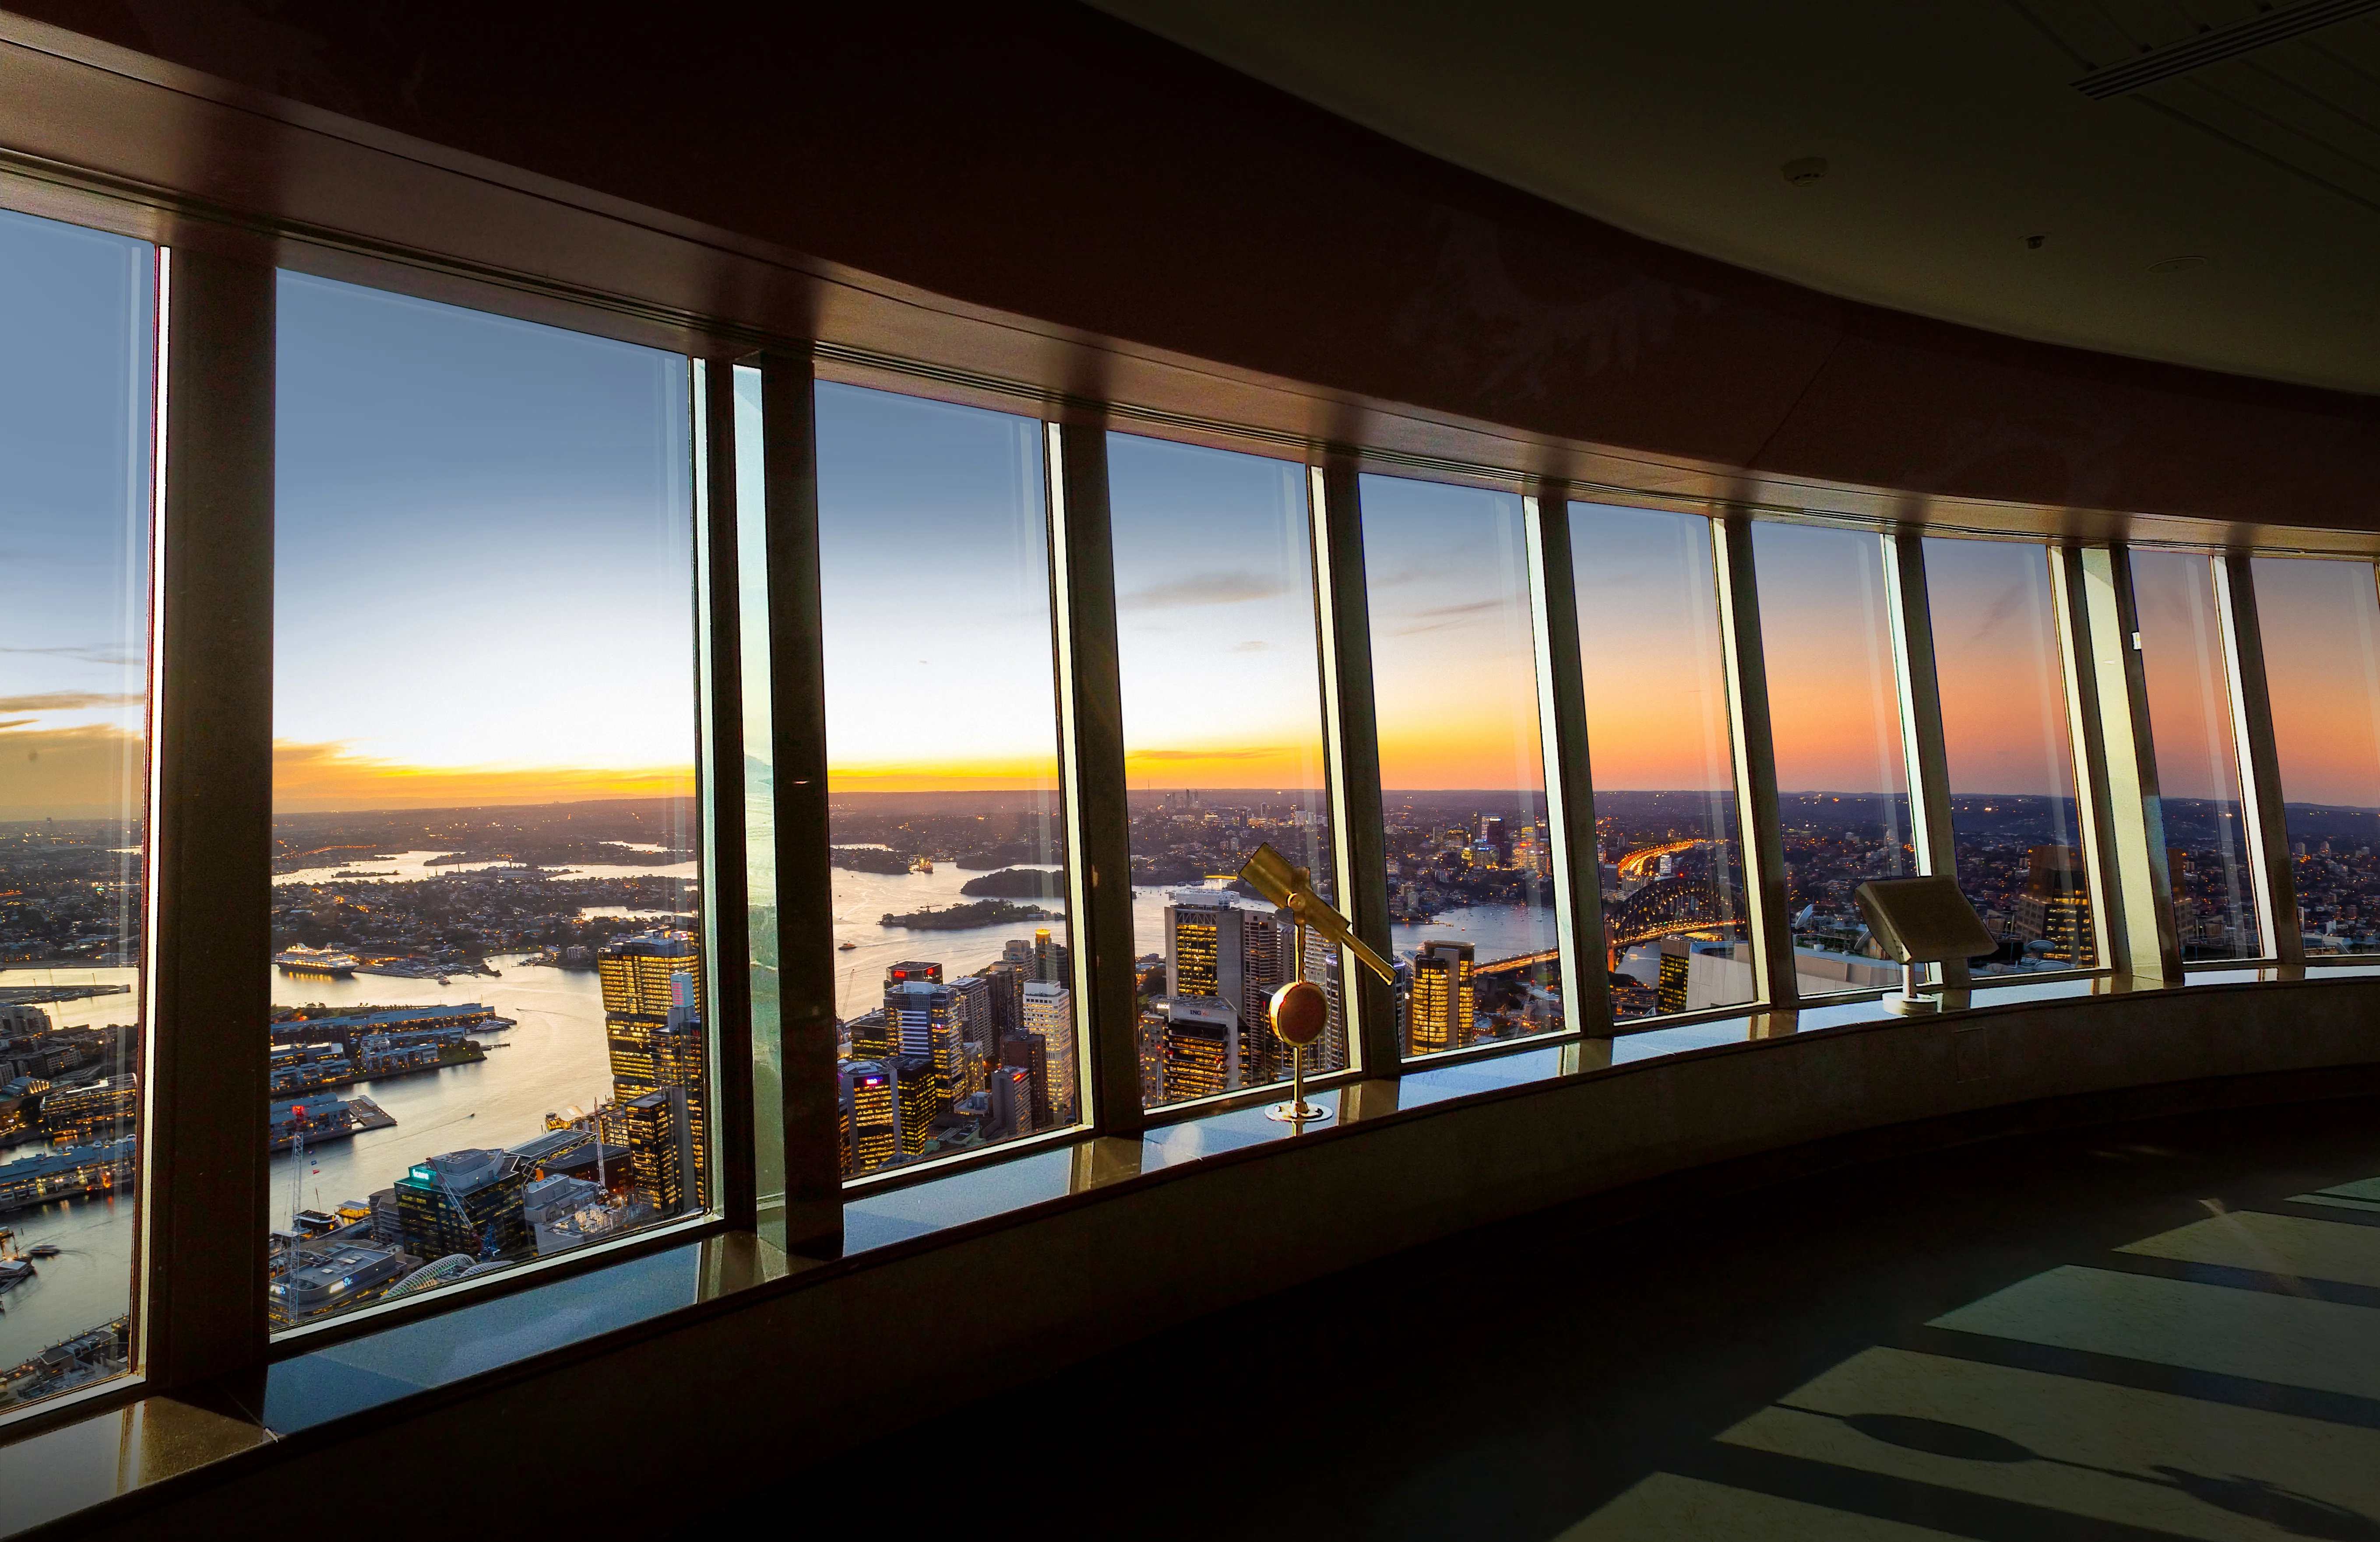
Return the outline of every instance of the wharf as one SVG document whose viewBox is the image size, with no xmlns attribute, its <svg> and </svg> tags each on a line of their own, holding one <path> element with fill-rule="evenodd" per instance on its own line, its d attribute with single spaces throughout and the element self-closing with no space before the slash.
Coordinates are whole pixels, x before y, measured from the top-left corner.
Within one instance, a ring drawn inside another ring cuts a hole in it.
<svg viewBox="0 0 2380 1542">
<path fill-rule="evenodd" d="M 336 1126 L 310 1129 L 307 1133 L 308 1144 L 317 1146 L 351 1138 L 369 1130 L 395 1127 L 398 1122 L 370 1099 L 358 1098 L 345 1100 L 345 1119 Z M 294 1134 L 273 1135 L 269 1141 L 268 1149 L 274 1154 L 291 1149 L 296 1138 Z"/>
<path fill-rule="evenodd" d="M 88 984 L 28 987 L 0 987 L 0 1005 L 36 1005 L 131 992 L 132 987 L 126 984 Z M 79 961 L 75 966 L 89 967 L 88 963 Z M 11 965 L 12 969 L 39 965 Z"/>
</svg>

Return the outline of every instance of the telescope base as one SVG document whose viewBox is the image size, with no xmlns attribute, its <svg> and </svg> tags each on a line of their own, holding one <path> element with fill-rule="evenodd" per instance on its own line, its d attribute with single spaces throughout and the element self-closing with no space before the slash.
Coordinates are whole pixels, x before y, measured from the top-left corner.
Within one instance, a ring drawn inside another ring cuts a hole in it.
<svg viewBox="0 0 2380 1542">
<path fill-rule="evenodd" d="M 1280 1123 L 1301 1124 L 1327 1122 L 1333 1117 L 1333 1111 L 1327 1107 L 1310 1102 L 1284 1102 L 1269 1107 L 1265 1111 L 1266 1117 Z"/>
</svg>

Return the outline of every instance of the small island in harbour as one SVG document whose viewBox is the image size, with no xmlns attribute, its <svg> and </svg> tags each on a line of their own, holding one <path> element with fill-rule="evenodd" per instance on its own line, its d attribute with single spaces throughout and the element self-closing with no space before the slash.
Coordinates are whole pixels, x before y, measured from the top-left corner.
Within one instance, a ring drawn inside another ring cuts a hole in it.
<svg viewBox="0 0 2380 1542">
<path fill-rule="evenodd" d="M 884 913 L 880 923 L 883 927 L 929 930 L 960 929 L 1025 921 L 1056 919 L 1056 913 L 1038 906 L 1017 905 L 1002 900 L 989 900 L 941 909 L 929 908 L 907 914 Z"/>
</svg>

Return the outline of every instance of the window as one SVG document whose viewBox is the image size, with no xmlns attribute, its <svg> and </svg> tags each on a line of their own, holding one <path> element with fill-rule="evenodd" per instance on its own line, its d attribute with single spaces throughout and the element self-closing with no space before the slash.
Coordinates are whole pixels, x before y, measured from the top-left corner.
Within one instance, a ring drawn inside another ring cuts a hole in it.
<svg viewBox="0 0 2380 1542">
<path fill-rule="evenodd" d="M 148 244 L 33 218 L 0 212 L 0 1412 L 121 1375 L 128 1366 L 140 1181 L 146 822 L 147 685 L 156 265 Z"/>
<path fill-rule="evenodd" d="M 713 1184 L 711 1064 L 696 839 L 696 620 L 689 365 L 682 357 L 287 273 L 280 278 L 275 591 L 273 941 L 273 970 L 271 1307 L 278 1328 L 468 1280 L 707 1208 Z"/>
<path fill-rule="evenodd" d="M 2372 563 L 2258 557 L 2252 565 L 2300 920 L 2308 954 L 2380 952 L 2380 601 Z"/>
<path fill-rule="evenodd" d="M 2215 587 L 2217 577 L 2213 559 L 2197 553 L 2133 550 L 2132 577 L 2160 796 L 2166 856 L 2171 878 L 2178 938 L 2185 962 L 2258 957 L 2264 951 L 2252 869 L 2227 650 Z"/>
<path fill-rule="evenodd" d="M 1719 625 L 1711 523 L 1699 516 L 1574 504 L 1570 513 L 1603 911 L 1615 1018 L 1625 1020 L 1737 1004 L 1757 999 L 1748 929 L 1727 666 Z"/>
<path fill-rule="evenodd" d="M 844 1162 L 846 1176 L 1075 1124 L 1084 1113 L 1060 790 L 1048 508 L 1038 420 L 822 382 L 817 395 L 820 504 Z"/>
<path fill-rule="evenodd" d="M 1313 1072 L 1345 1068 L 1349 1038 L 1339 951 L 1313 933 L 1301 961 L 1289 919 L 1232 878 L 1261 843 L 1309 871 L 1316 892 L 1338 905 L 1324 750 L 1307 471 L 1300 465 L 1111 433 L 1109 465 L 1139 981 L 1138 1038 L 1144 1099 L 1151 1107 L 1287 1080 L 1291 1050 L 1270 1030 L 1265 1006 L 1272 990 L 1299 973 L 1324 985 L 1334 1008 L 1327 1034 L 1305 1052 Z"/>
<path fill-rule="evenodd" d="M 1362 516 L 1401 1044 L 1411 1056 L 1561 1029 L 1560 927 L 1555 907 L 1523 504 L 1518 495 L 1368 475 L 1361 480 Z"/>
<path fill-rule="evenodd" d="M 1978 974 L 2095 967 L 2098 962 L 2097 924 L 2076 808 L 2074 773 L 2055 597 L 2045 547 L 2015 542 L 1927 538 L 1924 551 L 1943 725 L 1956 872 L 1961 887 L 2000 945 L 1995 955 L 1972 962 Z"/>
<path fill-rule="evenodd" d="M 1757 584 L 1798 989 L 1803 996 L 1897 985 L 1900 977 L 1870 938 L 1852 895 L 1861 882 L 1913 872 L 1904 745 L 1881 537 L 1850 529 L 1763 522 L 1753 527 Z"/>
<path fill-rule="evenodd" d="M 744 761 L 741 769 L 746 817 L 746 872 L 754 1107 L 760 1111 L 783 1109 L 782 957 L 779 934 L 767 540 L 767 506 L 760 369 L 738 366 L 732 370 L 738 577 L 739 676 L 742 693 Z M 785 1187 L 783 1123 L 778 1117 L 759 1117 L 754 1123 L 756 1195 L 764 1233 L 782 1243 L 781 1217 Z"/>
</svg>

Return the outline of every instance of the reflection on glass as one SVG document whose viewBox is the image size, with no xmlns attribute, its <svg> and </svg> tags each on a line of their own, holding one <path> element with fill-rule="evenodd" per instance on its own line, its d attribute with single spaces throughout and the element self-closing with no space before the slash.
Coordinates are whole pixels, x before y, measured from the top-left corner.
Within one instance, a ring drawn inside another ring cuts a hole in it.
<svg viewBox="0 0 2380 1542">
<path fill-rule="evenodd" d="M 2256 957 L 2264 951 L 2251 869 L 2226 650 L 2217 604 L 2214 560 L 2203 554 L 2136 550 L 2131 554 L 2133 584 L 2177 929 L 2184 961 Z"/>
<path fill-rule="evenodd" d="M 1057 706 L 1041 425 L 1032 419 L 824 382 L 818 387 L 817 426 L 844 1156 L 845 1176 L 1067 1126 L 1083 1114 L 1058 763 Z"/>
<path fill-rule="evenodd" d="M 775 863 L 775 826 L 765 473 L 761 370 L 738 365 L 733 371 L 735 496 L 744 760 L 741 770 L 746 812 L 746 856 L 754 1108 L 766 1111 L 783 1108 L 781 964 Z M 764 1233 L 780 1225 L 784 1187 L 783 1121 L 759 1118 L 753 1130 L 756 1192 Z"/>
<path fill-rule="evenodd" d="M 2370 562 L 2258 558 L 2252 563 L 2301 926 L 2309 955 L 2380 951 L 2380 599 Z"/>
<path fill-rule="evenodd" d="M 1360 484 L 1364 537 L 1401 1041 L 1408 1056 L 1562 1028 L 1560 959 L 1522 499 L 1512 494 L 1367 475 Z"/>
<path fill-rule="evenodd" d="M 127 1367 L 136 1221 L 140 1087 L 149 567 L 155 258 L 145 243 L 10 213 L 0 219 L 0 690 L 8 711 L 0 727 L 0 1415 L 122 1374 Z"/>
<path fill-rule="evenodd" d="M 274 714 L 273 972 L 271 1309 L 277 1328 L 444 1287 L 707 1207 L 712 1170 L 709 1034 L 697 854 L 693 502 L 688 362 L 682 357 L 286 273 L 279 286 Z"/>
<path fill-rule="evenodd" d="M 1912 872 L 1905 759 L 1881 536 L 1840 528 L 1762 522 L 1754 526 L 1755 555 L 1798 990 L 1804 996 L 1900 984 L 1900 970 L 1885 962 L 1852 898 L 1862 881 Z"/>
<path fill-rule="evenodd" d="M 1574 504 L 1571 509 L 1573 559 L 1610 987 L 1616 1018 L 1623 1020 L 1736 1004 L 1755 999 L 1737 817 L 1737 784 L 1710 521 L 1698 516 Z"/>
<path fill-rule="evenodd" d="M 2076 813 L 2073 762 L 2048 552 L 2036 544 L 1927 538 L 1924 550 L 1943 724 L 1957 876 L 1961 889 L 1999 943 L 1998 953 L 1971 965 L 1979 974 L 2094 967 L 2097 964 L 2096 925 Z"/>
<path fill-rule="evenodd" d="M 1230 879 L 1261 842 L 1310 871 L 1316 892 L 1338 905 L 1323 743 L 1307 475 L 1303 466 L 1113 433 L 1108 441 L 1138 970 L 1140 1064 L 1144 1099 L 1151 1106 L 1272 1084 L 1290 1075 L 1290 1050 L 1271 1033 L 1265 1007 L 1271 990 L 1301 971 L 1289 918 Z M 1324 985 L 1333 1005 L 1330 1029 L 1306 1053 L 1309 1071 L 1344 1068 L 1348 1038 L 1338 950 L 1310 933 L 1302 974 Z"/>
</svg>

